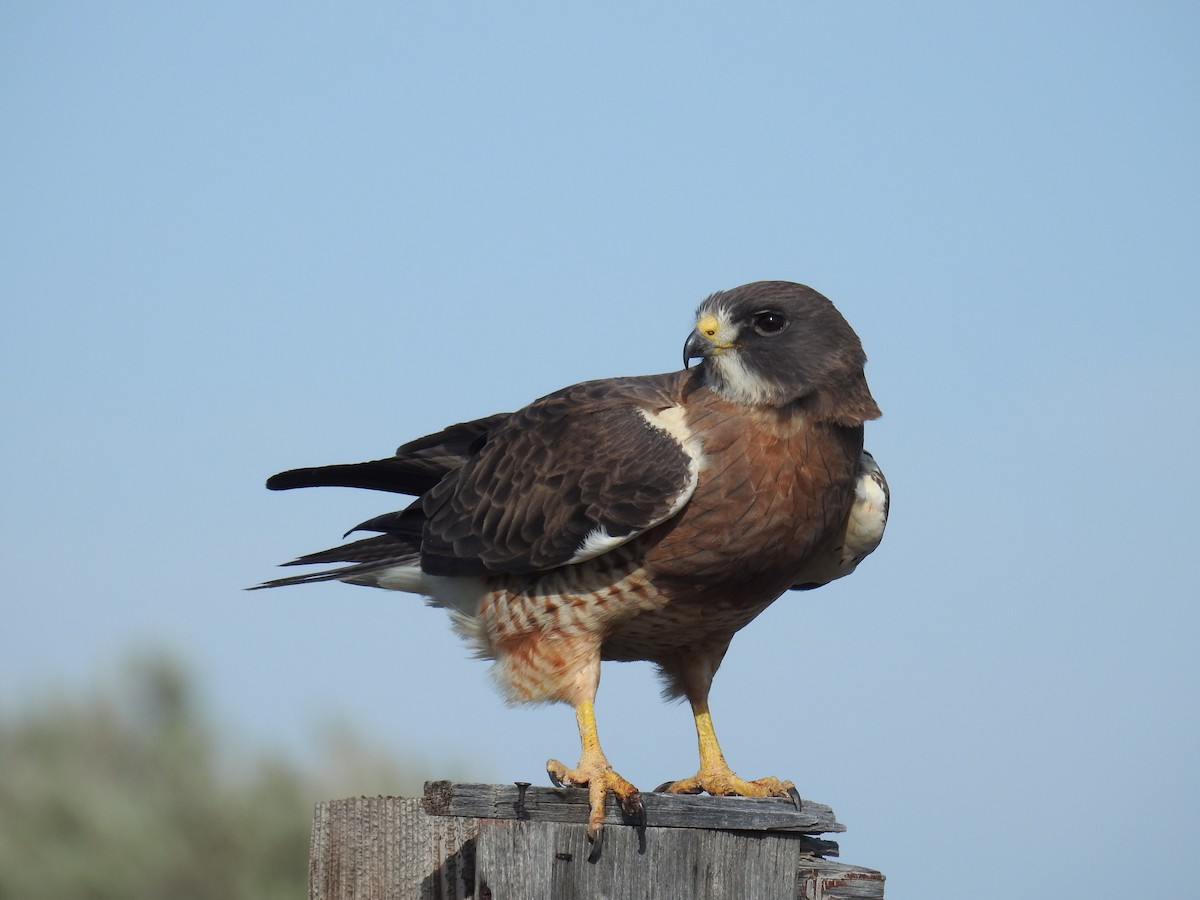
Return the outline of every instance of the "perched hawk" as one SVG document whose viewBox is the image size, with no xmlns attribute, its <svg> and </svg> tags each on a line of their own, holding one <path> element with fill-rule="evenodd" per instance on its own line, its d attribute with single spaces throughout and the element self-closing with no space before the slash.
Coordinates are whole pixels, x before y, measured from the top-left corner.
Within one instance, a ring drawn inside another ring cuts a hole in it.
<svg viewBox="0 0 1200 900">
<path fill-rule="evenodd" d="M 733 636 L 787 590 L 814 588 L 850 573 L 882 538 L 888 507 L 887 483 L 863 444 L 863 422 L 881 415 L 865 381 L 860 339 L 828 299 L 806 286 L 785 282 L 759 282 L 711 295 L 701 303 L 684 349 L 684 370 L 666 374 L 591 381 L 557 391 L 519 410 L 457 425 L 401 446 L 393 457 L 369 462 L 292 470 L 268 479 L 272 490 L 335 484 L 416 496 L 406 509 L 380 516 L 355 527 L 376 535 L 299 559 L 287 565 L 346 563 L 340 568 L 270 581 L 262 587 L 332 580 L 421 594 L 449 610 L 458 631 L 494 665 L 498 681 L 512 702 L 562 701 L 574 706 L 583 750 L 574 769 L 550 759 L 547 772 L 556 783 L 590 787 L 589 837 L 596 840 L 603 824 L 605 791 L 611 789 L 629 814 L 641 811 L 639 791 L 613 770 L 601 748 L 593 708 L 602 660 L 648 660 L 660 667 L 669 695 L 687 697 L 694 714 L 701 756 L 697 775 L 663 786 L 673 792 L 798 797 L 790 781 L 741 779 L 730 769 L 717 742 L 708 707 L 709 687 Z"/>
</svg>

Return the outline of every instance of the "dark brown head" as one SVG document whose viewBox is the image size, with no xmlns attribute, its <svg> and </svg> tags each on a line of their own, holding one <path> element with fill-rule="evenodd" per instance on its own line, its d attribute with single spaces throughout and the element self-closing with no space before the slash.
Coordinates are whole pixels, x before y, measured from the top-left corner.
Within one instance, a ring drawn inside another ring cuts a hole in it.
<svg viewBox="0 0 1200 900">
<path fill-rule="evenodd" d="M 750 406 L 800 406 L 816 418 L 853 426 L 881 415 L 868 389 L 863 371 L 866 357 L 857 334 L 828 299 L 808 286 L 789 282 L 763 281 L 712 294 L 697 307 L 697 323 L 684 348 L 685 366 L 693 358 L 703 358 L 703 376 L 709 387 L 731 401 Z"/>
</svg>

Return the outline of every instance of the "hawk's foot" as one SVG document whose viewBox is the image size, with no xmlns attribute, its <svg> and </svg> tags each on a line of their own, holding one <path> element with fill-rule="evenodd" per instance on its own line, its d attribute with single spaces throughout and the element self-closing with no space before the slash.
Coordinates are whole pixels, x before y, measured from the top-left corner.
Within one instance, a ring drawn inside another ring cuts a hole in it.
<svg viewBox="0 0 1200 900">
<path fill-rule="evenodd" d="M 547 763 L 547 772 L 552 782 L 557 786 L 584 786 L 588 788 L 590 809 L 587 831 L 589 841 L 599 847 L 604 822 L 606 792 L 612 790 L 626 815 L 633 817 L 640 822 L 644 821 L 644 810 L 639 790 L 624 778 L 614 771 L 603 754 L 585 752 L 576 768 L 570 769 L 558 760 L 550 759 Z"/>
<path fill-rule="evenodd" d="M 728 766 L 721 769 L 702 770 L 694 776 L 673 782 L 667 782 L 657 788 L 656 792 L 691 794 L 706 792 L 715 796 L 771 797 L 789 797 L 798 810 L 801 806 L 801 800 L 798 792 L 791 781 L 784 781 L 774 777 L 770 777 L 749 781 L 739 778 Z"/>
</svg>

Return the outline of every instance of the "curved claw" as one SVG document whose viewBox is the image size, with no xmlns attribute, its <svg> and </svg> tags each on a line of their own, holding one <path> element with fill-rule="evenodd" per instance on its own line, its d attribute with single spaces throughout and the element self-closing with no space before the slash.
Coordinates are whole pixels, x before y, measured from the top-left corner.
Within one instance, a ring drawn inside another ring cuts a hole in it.
<svg viewBox="0 0 1200 900">
<path fill-rule="evenodd" d="M 713 796 L 770 797 L 788 797 L 797 809 L 801 809 L 802 801 L 792 782 L 769 777 L 752 781 L 744 781 L 726 767 L 719 769 L 702 770 L 692 777 L 660 785 L 657 791 L 678 794 L 698 794 L 706 792 Z"/>
<path fill-rule="evenodd" d="M 603 823 L 596 828 L 587 830 L 587 839 L 592 846 L 591 850 L 588 857 L 588 861 L 594 863 L 599 859 L 602 850 L 604 834 L 604 830 Z"/>
<path fill-rule="evenodd" d="M 793 786 L 788 786 L 787 793 L 797 811 L 802 811 L 803 802 L 797 789 Z"/>
<path fill-rule="evenodd" d="M 636 790 L 627 796 L 617 795 L 620 804 L 625 815 L 633 819 L 636 825 L 640 827 L 645 826 L 646 822 L 646 811 L 639 792 Z"/>
<path fill-rule="evenodd" d="M 687 794 L 692 795 L 704 793 L 705 788 L 699 784 L 695 778 L 672 781 L 667 781 L 658 786 L 654 791 L 656 793 L 666 793 Z"/>
<path fill-rule="evenodd" d="M 605 814 L 605 800 L 607 792 L 611 790 L 619 802 L 623 813 L 639 825 L 644 825 L 646 816 L 641 794 L 635 786 L 614 771 L 600 752 L 590 755 L 586 751 L 576 768 L 570 769 L 554 758 L 547 761 L 547 774 L 556 787 L 587 787 L 589 812 L 587 823 L 587 835 L 594 848 L 588 859 L 597 859 L 600 850 Z"/>
</svg>

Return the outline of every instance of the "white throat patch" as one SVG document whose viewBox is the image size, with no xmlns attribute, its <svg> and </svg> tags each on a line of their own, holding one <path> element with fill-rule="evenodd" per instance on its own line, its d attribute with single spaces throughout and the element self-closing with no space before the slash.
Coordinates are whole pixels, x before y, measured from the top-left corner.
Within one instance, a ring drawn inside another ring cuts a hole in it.
<svg viewBox="0 0 1200 900">
<path fill-rule="evenodd" d="M 777 392 L 773 385 L 747 370 L 738 352 L 734 350 L 706 358 L 705 364 L 712 366 L 716 377 L 712 386 L 727 400 L 744 405 L 761 405 L 774 402 Z"/>
<path fill-rule="evenodd" d="M 727 400 L 743 405 L 761 405 L 773 402 L 776 392 L 774 386 L 748 371 L 742 360 L 737 344 L 739 329 L 732 321 L 730 311 L 723 303 L 717 302 L 708 305 L 702 305 L 698 313 L 715 316 L 718 326 L 716 334 L 713 338 L 714 349 L 706 358 L 705 365 L 712 367 L 714 378 L 710 379 L 710 386 Z"/>
</svg>

